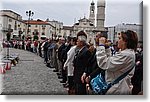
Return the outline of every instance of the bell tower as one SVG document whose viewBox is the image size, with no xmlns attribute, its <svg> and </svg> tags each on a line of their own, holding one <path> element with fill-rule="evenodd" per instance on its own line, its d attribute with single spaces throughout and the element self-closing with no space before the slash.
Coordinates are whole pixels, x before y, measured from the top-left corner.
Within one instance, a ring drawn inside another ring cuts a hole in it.
<svg viewBox="0 0 150 102">
<path fill-rule="evenodd" d="M 89 19 L 91 22 L 91 23 L 95 25 L 95 5 L 94 1 L 92 1 L 90 7 L 90 12 Z"/>
</svg>

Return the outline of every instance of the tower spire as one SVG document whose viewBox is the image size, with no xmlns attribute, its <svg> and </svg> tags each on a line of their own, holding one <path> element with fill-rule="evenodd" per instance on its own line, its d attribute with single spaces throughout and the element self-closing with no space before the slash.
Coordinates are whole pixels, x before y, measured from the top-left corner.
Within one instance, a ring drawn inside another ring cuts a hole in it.
<svg viewBox="0 0 150 102">
<path fill-rule="evenodd" d="M 90 12 L 89 19 L 91 22 L 91 23 L 95 25 L 95 4 L 93 0 L 92 1 L 90 7 Z"/>
<path fill-rule="evenodd" d="M 105 31 L 104 27 L 105 15 L 105 0 L 97 0 L 97 30 L 104 31 Z"/>
</svg>

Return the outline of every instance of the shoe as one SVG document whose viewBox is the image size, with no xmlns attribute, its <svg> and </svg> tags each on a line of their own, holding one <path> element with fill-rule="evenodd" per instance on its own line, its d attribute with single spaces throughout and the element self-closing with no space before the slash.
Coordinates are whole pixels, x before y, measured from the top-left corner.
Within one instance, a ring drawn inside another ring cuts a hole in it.
<svg viewBox="0 0 150 102">
<path fill-rule="evenodd" d="M 52 68 L 56 68 L 54 66 L 50 64 L 51 69 Z"/>
<path fill-rule="evenodd" d="M 53 72 L 58 72 L 58 70 L 53 70 Z"/>
<path fill-rule="evenodd" d="M 68 88 L 70 86 L 68 85 L 70 84 L 66 83 L 62 85 L 65 87 L 63 88 Z"/>
<path fill-rule="evenodd" d="M 61 83 L 65 83 L 65 81 L 63 80 L 61 81 L 59 82 Z"/>
<path fill-rule="evenodd" d="M 58 71 L 57 75 L 61 75 Z"/>
<path fill-rule="evenodd" d="M 62 79 L 62 76 L 58 76 L 58 79 Z"/>
</svg>

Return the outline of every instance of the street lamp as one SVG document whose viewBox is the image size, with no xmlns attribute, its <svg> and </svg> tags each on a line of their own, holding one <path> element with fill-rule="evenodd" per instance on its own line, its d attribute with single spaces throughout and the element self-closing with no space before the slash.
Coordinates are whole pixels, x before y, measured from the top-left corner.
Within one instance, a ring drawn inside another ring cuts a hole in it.
<svg viewBox="0 0 150 102">
<path fill-rule="evenodd" d="M 8 60 L 9 56 L 9 45 L 10 47 L 9 42 L 11 37 L 11 33 L 14 31 L 12 29 L 8 28 L 8 31 L 6 35 L 7 39 L 7 53 L 6 57 Z"/>
<path fill-rule="evenodd" d="M 26 11 L 26 15 L 29 17 L 28 20 L 28 24 L 27 28 L 28 26 L 27 31 L 27 35 L 29 32 L 29 26 L 30 16 L 31 18 L 34 14 L 34 11 L 33 13 L 30 9 L 29 11 Z"/>
</svg>

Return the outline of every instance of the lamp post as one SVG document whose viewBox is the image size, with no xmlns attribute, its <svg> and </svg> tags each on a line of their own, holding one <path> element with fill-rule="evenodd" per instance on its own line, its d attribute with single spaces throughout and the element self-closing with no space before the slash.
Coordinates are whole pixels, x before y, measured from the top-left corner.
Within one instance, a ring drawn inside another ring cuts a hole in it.
<svg viewBox="0 0 150 102">
<path fill-rule="evenodd" d="M 10 47 L 9 42 L 11 37 L 11 33 L 13 30 L 9 28 L 7 34 L 6 33 L 7 41 L 7 52 L 6 57 L 8 60 L 9 56 L 9 45 Z"/>
<path fill-rule="evenodd" d="M 34 15 L 34 11 L 33 13 L 30 9 L 29 11 L 26 11 L 26 15 L 28 16 L 28 22 L 27 26 L 28 24 L 27 29 L 27 35 L 29 32 L 29 24 L 30 18 Z"/>
</svg>

